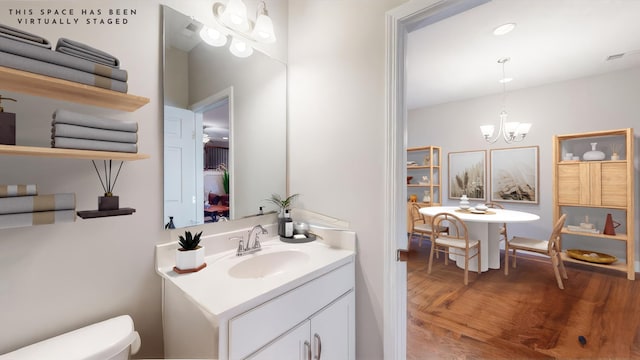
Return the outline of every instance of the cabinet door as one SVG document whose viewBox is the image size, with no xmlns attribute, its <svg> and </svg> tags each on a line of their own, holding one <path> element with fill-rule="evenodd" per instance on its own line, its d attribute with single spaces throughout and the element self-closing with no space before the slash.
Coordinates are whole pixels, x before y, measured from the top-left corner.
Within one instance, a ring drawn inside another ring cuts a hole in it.
<svg viewBox="0 0 640 360">
<path fill-rule="evenodd" d="M 626 163 L 601 163 L 601 205 L 605 206 L 620 207 L 627 207 L 627 174 Z"/>
<path fill-rule="evenodd" d="M 558 202 L 561 204 L 580 204 L 585 200 L 584 197 L 589 195 L 588 191 L 581 190 L 586 187 L 588 190 L 588 168 L 580 165 L 589 165 L 587 164 L 577 164 L 562 164 L 558 165 L 557 193 L 558 197 Z"/>
<path fill-rule="evenodd" d="M 353 291 L 347 294 L 311 318 L 311 337 L 310 339 L 313 350 L 313 360 L 326 360 L 339 359 L 344 360 L 355 359 L 355 304 Z"/>
<path fill-rule="evenodd" d="M 310 360 L 311 349 L 312 345 L 309 339 L 310 327 L 310 321 L 305 321 L 294 329 L 278 338 L 272 343 L 266 346 L 254 354 L 248 357 L 247 359 L 258 360 L 272 360 L 276 359 L 281 360 Z"/>
<path fill-rule="evenodd" d="M 558 164 L 558 204 L 575 205 L 607 206 L 614 207 L 626 207 L 627 203 L 626 163 L 605 163 L 595 162 L 592 163 Z"/>
</svg>

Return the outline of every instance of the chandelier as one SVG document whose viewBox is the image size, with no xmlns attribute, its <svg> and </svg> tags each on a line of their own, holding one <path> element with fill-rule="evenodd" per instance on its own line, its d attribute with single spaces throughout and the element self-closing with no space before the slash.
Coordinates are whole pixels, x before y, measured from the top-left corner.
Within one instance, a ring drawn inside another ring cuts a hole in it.
<svg viewBox="0 0 640 360">
<path fill-rule="evenodd" d="M 253 52 L 253 44 L 258 43 L 274 43 L 276 39 L 271 18 L 268 16 L 268 12 L 264 1 L 260 1 L 256 10 L 256 17 L 255 21 L 250 20 L 247 15 L 247 8 L 242 0 L 229 0 L 226 5 L 219 2 L 214 2 L 212 9 L 214 18 L 221 29 L 211 27 L 204 25 L 200 32 L 200 36 L 204 42 L 212 46 L 220 47 L 225 45 L 228 41 L 228 37 L 231 37 L 230 52 L 236 56 L 241 58 L 250 56 Z"/>
<path fill-rule="evenodd" d="M 505 74 L 505 64 L 510 60 L 509 56 L 504 58 L 500 58 L 497 62 L 502 65 L 502 77 L 499 81 L 503 87 L 502 92 L 503 96 L 502 101 L 502 109 L 499 115 L 500 119 L 498 132 L 494 138 L 492 138 L 494 133 L 495 128 L 494 125 L 483 125 L 479 127 L 485 139 L 488 143 L 495 143 L 501 136 L 506 143 L 518 142 L 523 140 L 528 133 L 531 127 L 531 123 L 524 123 L 509 121 L 507 121 L 508 115 L 506 111 L 506 83 L 510 82 L 513 78 L 507 78 Z"/>
</svg>

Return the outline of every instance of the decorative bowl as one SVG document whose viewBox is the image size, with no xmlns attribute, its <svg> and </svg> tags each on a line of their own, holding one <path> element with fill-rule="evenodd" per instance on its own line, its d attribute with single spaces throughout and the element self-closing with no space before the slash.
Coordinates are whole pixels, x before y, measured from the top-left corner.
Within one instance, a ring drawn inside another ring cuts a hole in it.
<svg viewBox="0 0 640 360">
<path fill-rule="evenodd" d="M 611 264 L 617 261 L 617 258 L 614 256 L 602 253 L 592 251 L 588 250 L 572 249 L 567 249 L 566 251 L 568 255 L 572 258 L 594 263 L 605 264 Z"/>
</svg>

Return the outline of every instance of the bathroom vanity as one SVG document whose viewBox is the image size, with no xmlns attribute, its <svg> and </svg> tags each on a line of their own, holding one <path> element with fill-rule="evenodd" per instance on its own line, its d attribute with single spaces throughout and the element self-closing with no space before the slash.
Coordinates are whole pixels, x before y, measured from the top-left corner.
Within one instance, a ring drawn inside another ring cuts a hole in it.
<svg viewBox="0 0 640 360">
<path fill-rule="evenodd" d="M 199 272 L 181 275 L 174 272 L 171 256 L 178 246 L 172 243 L 157 245 L 157 271 L 163 280 L 163 319 L 165 358 L 243 359 L 355 359 L 355 232 L 341 230 L 311 229 L 319 236 L 317 241 L 299 244 L 284 243 L 276 236 L 270 235 L 260 238 L 263 250 L 248 255 L 236 256 L 237 236 L 244 236 L 245 241 L 250 228 L 205 237 L 203 243 L 207 251 L 205 268 Z M 274 227 L 268 233 L 276 234 Z"/>
</svg>

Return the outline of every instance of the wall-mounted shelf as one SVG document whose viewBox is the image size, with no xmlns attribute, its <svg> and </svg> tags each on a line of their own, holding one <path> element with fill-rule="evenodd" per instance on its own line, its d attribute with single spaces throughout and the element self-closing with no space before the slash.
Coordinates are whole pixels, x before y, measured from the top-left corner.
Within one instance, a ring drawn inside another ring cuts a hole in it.
<svg viewBox="0 0 640 360">
<path fill-rule="evenodd" d="M 131 208 L 121 208 L 114 210 L 109 210 L 101 211 L 97 210 L 77 211 L 77 215 L 83 219 L 97 218 L 102 217 L 118 216 L 125 215 L 129 215 L 135 212 L 135 209 Z"/>
<path fill-rule="evenodd" d="M 148 98 L 133 95 L 82 84 L 65 80 L 28 72 L 0 66 L 0 88 L 11 91 L 50 98 L 68 101 L 83 104 L 131 112 L 136 110 L 149 102 Z"/>
<path fill-rule="evenodd" d="M 104 151 L 84 150 L 53 148 L 23 146 L 11 145 L 0 145 L 0 155 L 13 155 L 32 156 L 58 158 L 86 159 L 93 160 L 116 160 L 129 161 L 145 159 L 149 158 L 149 155 L 137 153 L 110 152 Z"/>
</svg>

